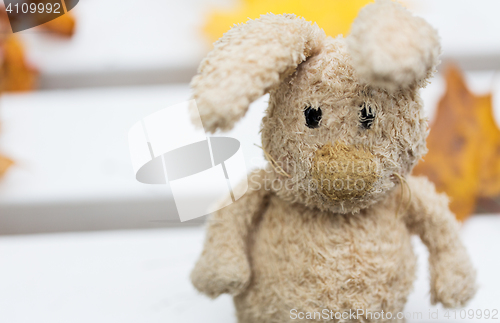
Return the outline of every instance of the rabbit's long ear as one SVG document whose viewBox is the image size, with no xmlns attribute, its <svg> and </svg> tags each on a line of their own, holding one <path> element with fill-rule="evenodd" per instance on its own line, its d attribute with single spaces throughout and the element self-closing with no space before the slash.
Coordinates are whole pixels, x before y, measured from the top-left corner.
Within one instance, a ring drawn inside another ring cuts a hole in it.
<svg viewBox="0 0 500 323">
<path fill-rule="evenodd" d="M 248 110 L 249 104 L 263 95 L 278 84 L 295 70 L 297 66 L 318 49 L 325 37 L 324 32 L 316 25 L 291 15 L 277 15 L 269 14 L 262 16 L 258 19 L 249 21 L 245 24 L 236 25 L 214 44 L 214 48 L 201 63 L 199 69 L 199 74 L 193 78 L 191 84 L 196 102 L 205 130 L 213 132 L 218 129 L 229 130 Z"/>
<path fill-rule="evenodd" d="M 351 28 L 351 32 L 347 39 L 348 49 L 352 59 L 352 64 L 361 82 L 370 85 L 392 91 L 413 86 L 422 87 L 432 75 L 436 67 L 439 63 L 440 45 L 438 34 L 426 21 L 419 17 L 414 16 L 400 4 L 389 0 L 378 0 L 374 3 L 368 5 L 360 11 Z"/>
</svg>

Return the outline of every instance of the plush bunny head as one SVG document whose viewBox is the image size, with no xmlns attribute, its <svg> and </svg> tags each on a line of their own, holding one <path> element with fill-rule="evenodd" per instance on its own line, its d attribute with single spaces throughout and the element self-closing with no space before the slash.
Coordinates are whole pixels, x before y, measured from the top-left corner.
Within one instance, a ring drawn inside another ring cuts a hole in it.
<svg viewBox="0 0 500 323">
<path fill-rule="evenodd" d="M 437 65 L 440 46 L 436 31 L 423 20 L 414 16 L 397 3 L 387 0 L 380 0 L 361 9 L 347 38 L 330 38 L 316 25 L 291 15 L 268 15 L 233 28 L 222 37 L 200 66 L 199 73 L 192 81 L 194 95 L 205 129 L 212 131 L 230 129 L 246 112 L 250 103 L 266 93 L 270 93 L 269 107 L 262 124 L 262 138 L 263 148 L 270 163 L 268 188 L 289 202 L 298 202 L 324 210 L 343 213 L 356 212 L 381 200 L 413 167 L 426 151 L 425 142 L 427 126 L 418 89 L 424 86 Z"/>
</svg>

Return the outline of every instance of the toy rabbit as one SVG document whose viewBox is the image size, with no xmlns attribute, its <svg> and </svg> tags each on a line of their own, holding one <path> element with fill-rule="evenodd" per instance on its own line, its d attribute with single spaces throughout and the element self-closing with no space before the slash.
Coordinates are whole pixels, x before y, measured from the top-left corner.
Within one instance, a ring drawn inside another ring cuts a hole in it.
<svg viewBox="0 0 500 323">
<path fill-rule="evenodd" d="M 191 275 L 192 282 L 198 290 L 213 298 L 223 293 L 233 294 L 239 323 L 295 322 L 299 321 L 364 322 L 405 321 L 395 313 L 402 312 L 415 277 L 416 262 L 411 243 L 411 234 L 418 234 L 429 251 L 432 304 L 441 303 L 446 307 L 461 307 L 476 293 L 475 271 L 458 234 L 458 224 L 449 209 L 447 196 L 436 193 L 434 186 L 425 178 L 410 176 L 412 169 L 426 151 L 427 122 L 423 114 L 423 104 L 418 91 L 426 85 L 439 62 L 440 44 L 436 31 L 422 19 L 414 16 L 399 4 L 388 0 L 379 0 L 362 9 L 354 22 L 349 37 L 328 38 L 319 27 L 293 15 L 267 15 L 232 28 L 222 37 L 201 64 L 191 84 L 205 130 L 229 130 L 247 111 L 249 104 L 266 93 L 270 94 L 269 105 L 262 123 L 262 147 L 269 161 L 269 167 L 249 174 L 249 190 L 241 199 L 211 215 L 204 249 Z M 298 314 L 321 312 L 323 317 L 305 317 Z M 391 319 L 367 312 L 391 313 Z M 362 316 L 344 316 L 355 311 Z"/>
</svg>

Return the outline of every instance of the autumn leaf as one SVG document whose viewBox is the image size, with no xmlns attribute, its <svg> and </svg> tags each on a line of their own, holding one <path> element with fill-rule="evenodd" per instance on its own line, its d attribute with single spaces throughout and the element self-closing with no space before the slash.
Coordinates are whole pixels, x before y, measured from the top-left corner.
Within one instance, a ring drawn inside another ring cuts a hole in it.
<svg viewBox="0 0 500 323">
<path fill-rule="evenodd" d="M 347 35 L 351 25 L 358 13 L 360 9 L 369 3 L 373 2 L 373 0 L 351 0 L 347 1 L 325 0 L 311 0 L 307 1 L 301 0 L 243 0 L 238 2 L 238 6 L 230 10 L 212 10 L 209 15 L 203 29 L 208 38 L 212 42 L 218 39 L 235 24 L 247 22 L 250 19 L 254 19 L 258 18 L 263 14 L 272 13 L 277 14 L 292 13 L 305 18 L 306 20 L 315 22 L 324 30 L 326 34 L 334 37 L 340 34 Z"/>
<path fill-rule="evenodd" d="M 65 13 L 65 14 L 47 22 L 39 26 L 42 28 L 50 31 L 58 35 L 66 37 L 70 37 L 74 34 L 76 22 L 74 15 L 70 12 Z"/>
<path fill-rule="evenodd" d="M 20 39 L 17 35 L 12 33 L 8 17 L 4 7 L 0 7 L 0 57 L 3 57 L 0 61 L 0 69 L 1 79 L 0 90 L 8 92 L 23 91 L 29 91 L 36 89 L 38 78 L 38 70 L 27 61 L 25 49 Z M 73 35 L 75 28 L 75 19 L 71 12 L 65 14 L 38 27 L 53 32 L 53 34 L 68 37 Z"/>
<path fill-rule="evenodd" d="M 3 51 L 2 74 L 2 87 L 4 91 L 28 91 L 32 90 L 36 87 L 38 76 L 38 71 L 26 61 L 24 47 L 18 37 L 11 33 L 6 39 L 2 47 Z"/>
<path fill-rule="evenodd" d="M 450 65 L 445 71 L 446 91 L 438 104 L 436 116 L 431 128 L 427 143 L 429 151 L 412 172 L 416 175 L 424 175 L 434 182 L 438 191 L 447 193 L 450 198 L 450 207 L 458 219 L 462 221 L 468 217 L 475 209 L 478 198 L 493 197 L 500 194 L 500 132 L 493 117 L 492 100 L 491 94 L 478 96 L 470 92 L 460 71 L 456 66 Z"/>
<path fill-rule="evenodd" d="M 0 155 L 0 177 L 4 177 L 3 176 L 8 169 L 13 163 L 14 162 L 10 159 L 4 156 Z"/>
</svg>

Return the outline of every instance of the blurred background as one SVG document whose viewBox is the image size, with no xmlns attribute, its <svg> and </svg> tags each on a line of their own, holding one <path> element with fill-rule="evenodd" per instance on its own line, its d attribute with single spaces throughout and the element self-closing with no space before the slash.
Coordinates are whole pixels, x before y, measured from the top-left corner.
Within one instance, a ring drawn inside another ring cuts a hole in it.
<svg viewBox="0 0 500 323">
<path fill-rule="evenodd" d="M 233 25 L 266 13 L 294 13 L 316 22 L 329 35 L 347 34 L 358 10 L 371 1 L 197 0 L 81 0 L 71 11 L 43 25 L 16 33 L 11 32 L 5 10 L 0 11 L 0 61 L 1 69 L 0 122 L 0 322 L 236 322 L 229 296 L 210 301 L 197 294 L 189 283 L 188 274 L 201 249 L 203 238 L 203 218 L 180 223 L 168 185 L 147 185 L 137 182 L 131 166 L 127 141 L 128 129 L 144 116 L 190 98 L 189 83 L 202 59 L 212 47 L 212 43 Z M 440 190 L 450 194 L 452 209 L 462 223 L 461 234 L 478 268 L 481 290 L 468 308 L 498 309 L 500 303 L 499 254 L 494 246 L 500 242 L 500 112 L 500 80 L 496 72 L 500 69 L 500 1 L 406 0 L 402 4 L 438 29 L 443 45 L 442 63 L 432 83 L 421 92 L 431 124 L 428 146 L 430 151 L 414 173 L 429 176 Z M 268 99 L 264 97 L 253 104 L 247 116 L 228 134 L 241 142 L 248 170 L 261 166 L 265 161 L 260 150 L 259 125 Z M 415 239 L 415 247 L 419 255 L 419 276 L 407 307 L 407 311 L 427 313 L 431 310 L 425 248 Z M 466 318 L 456 322 L 474 321 Z"/>
</svg>

